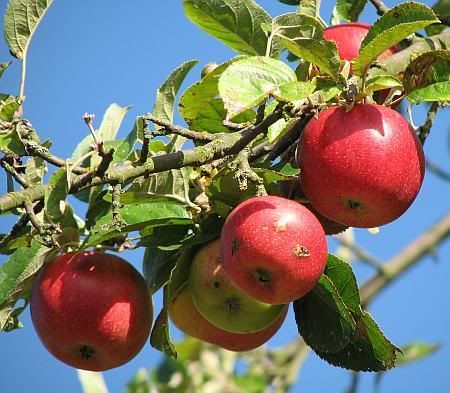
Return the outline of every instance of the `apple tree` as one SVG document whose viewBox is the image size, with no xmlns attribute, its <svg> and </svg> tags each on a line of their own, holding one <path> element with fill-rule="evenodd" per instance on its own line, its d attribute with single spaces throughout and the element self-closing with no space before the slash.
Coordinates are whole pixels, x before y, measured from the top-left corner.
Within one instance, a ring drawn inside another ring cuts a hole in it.
<svg viewBox="0 0 450 393">
<path fill-rule="evenodd" d="M 386 263 L 381 263 L 353 241 L 354 228 L 366 228 L 374 234 L 380 226 L 401 218 L 420 191 L 425 169 L 448 181 L 450 174 L 424 157 L 422 148 L 430 134 L 436 115 L 450 100 L 450 31 L 450 1 L 440 0 L 431 8 L 417 2 L 403 2 L 390 9 L 378 0 L 337 0 L 329 25 L 321 15 L 320 0 L 279 0 L 292 7 L 290 12 L 273 17 L 255 0 L 180 0 L 187 19 L 234 51 L 236 55 L 221 64 L 204 64 L 197 82 L 183 90 L 181 85 L 199 61 L 191 60 L 180 64 L 158 88 L 152 108 L 138 116 L 128 136 L 116 137 L 128 109 L 112 103 L 99 126 L 93 113 L 82 116 L 87 132 L 69 157 L 60 157 L 42 131 L 34 128 L 26 112 L 27 53 L 34 33 L 52 4 L 52 0 L 9 0 L 3 23 L 5 40 L 14 59 L 0 64 L 0 79 L 14 60 L 23 67 L 18 93 L 0 91 L 0 162 L 6 194 L 0 196 L 0 215 L 16 215 L 16 223 L 0 233 L 0 330 L 3 334 L 22 327 L 21 315 L 31 302 L 32 319 L 44 343 L 52 334 L 52 320 L 64 314 L 63 324 L 70 324 L 94 303 L 107 296 L 84 295 L 89 301 L 72 314 L 64 306 L 83 295 L 83 285 L 74 285 L 77 290 L 60 299 L 58 312 L 43 316 L 47 272 L 57 258 L 75 255 L 81 260 L 87 255 L 107 261 L 111 255 L 143 249 L 142 272 L 151 294 L 162 293 L 163 299 L 146 341 L 163 356 L 160 366 L 151 373 L 141 369 L 129 383 L 127 392 L 176 391 L 286 392 L 293 386 L 309 350 L 331 365 L 352 371 L 351 391 L 356 391 L 359 372 L 383 372 L 433 353 L 438 346 L 416 342 L 400 347 L 389 340 L 366 308 L 376 296 L 450 236 L 450 214 L 445 216 Z M 295 340 L 281 348 L 262 347 L 282 326 L 289 307 L 293 308 Z M 359 286 L 351 264 L 358 259 L 374 268 L 372 277 Z M 79 373 L 84 390 L 103 385 L 101 374 Z M 370 25 L 356 22 L 370 2 L 380 17 Z M 69 361 L 46 346 L 60 360 L 92 371 L 116 367 Z M 425 122 L 417 127 L 411 119 L 416 104 L 428 108 Z M 171 330 L 176 327 L 188 335 L 183 341 L 172 341 Z M 125 297 L 120 283 L 109 301 L 120 302 Z M 48 299 L 69 290 L 68 277 Z M 112 321 L 112 316 L 88 327 L 94 332 Z M 82 361 L 89 361 L 92 348 L 81 345 Z M 246 363 L 246 373 L 236 374 L 237 361 Z M 326 249 L 325 234 L 329 244 L 340 244 L 336 252 Z M 109 278 L 109 271 L 102 283 L 121 281 L 119 277 Z M 84 209 L 74 209 L 73 198 L 84 204 Z M 175 124 L 176 110 L 184 124 Z M 103 294 L 101 279 L 95 286 Z"/>
</svg>

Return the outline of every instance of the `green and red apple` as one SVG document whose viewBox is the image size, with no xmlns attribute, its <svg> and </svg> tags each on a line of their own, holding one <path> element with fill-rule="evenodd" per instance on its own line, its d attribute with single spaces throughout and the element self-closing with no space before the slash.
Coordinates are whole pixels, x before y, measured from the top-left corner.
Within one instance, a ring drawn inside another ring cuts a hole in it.
<svg viewBox="0 0 450 393">
<path fill-rule="evenodd" d="M 263 303 L 249 296 L 234 285 L 225 271 L 221 263 L 220 239 L 216 239 L 202 247 L 194 256 L 189 279 L 189 286 L 195 306 L 201 315 L 218 328 L 235 333 L 253 333 L 264 329 L 274 323 L 284 311 L 287 305 L 275 305 Z"/>
</svg>

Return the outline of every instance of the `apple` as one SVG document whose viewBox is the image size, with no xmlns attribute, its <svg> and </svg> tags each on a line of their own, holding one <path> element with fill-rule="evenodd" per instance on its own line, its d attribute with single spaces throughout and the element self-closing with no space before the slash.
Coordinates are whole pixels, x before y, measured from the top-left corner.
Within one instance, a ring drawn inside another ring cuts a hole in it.
<svg viewBox="0 0 450 393">
<path fill-rule="evenodd" d="M 187 334 L 202 341 L 210 343 L 231 351 L 238 352 L 249 351 L 262 345 L 266 342 L 278 331 L 285 319 L 289 307 L 285 307 L 283 313 L 269 326 L 264 329 L 254 333 L 243 334 L 228 332 L 213 325 L 199 313 L 193 302 L 190 290 L 187 284 L 171 302 L 168 309 L 169 317 L 177 328 Z"/>
<path fill-rule="evenodd" d="M 347 23 L 331 26 L 325 29 L 323 33 L 324 40 L 335 41 L 338 51 L 339 56 L 342 60 L 346 60 L 350 61 L 356 59 L 358 56 L 361 44 L 372 26 L 367 23 L 355 22 Z M 399 51 L 400 49 L 397 45 L 388 49 L 377 58 L 381 60 L 388 57 Z"/>
<path fill-rule="evenodd" d="M 268 304 L 257 301 L 243 292 L 233 284 L 221 265 L 220 252 L 220 239 L 216 239 L 204 246 L 195 254 L 191 268 L 189 280 L 190 291 L 195 305 L 200 314 L 215 326 L 227 331 L 238 333 L 253 333 L 264 329 L 273 323 L 283 312 L 286 306 Z"/>
<path fill-rule="evenodd" d="M 367 228 L 384 225 L 400 217 L 408 208 L 416 198 L 424 178 L 424 154 L 420 142 L 410 124 L 397 112 L 384 106 L 371 104 L 356 104 L 349 113 L 343 106 L 329 108 L 320 112 L 317 119 L 313 118 L 304 129 L 297 148 L 297 159 L 300 169 L 299 179 L 304 192 L 314 208 L 330 219 L 348 226 Z"/>
<path fill-rule="evenodd" d="M 335 41 L 340 59 L 350 61 L 356 59 L 358 56 L 361 44 L 371 27 L 369 23 L 353 22 L 351 23 L 347 23 L 331 26 L 325 29 L 323 33 L 324 40 Z M 401 50 L 401 48 L 397 45 L 395 45 L 388 49 L 379 56 L 378 60 L 384 59 L 392 55 Z M 376 101 L 383 104 L 389 93 L 390 89 L 386 89 L 375 93 L 377 98 Z"/>
<path fill-rule="evenodd" d="M 148 339 L 152 323 L 153 309 L 151 295 L 145 281 L 135 268 L 123 259 L 115 255 L 97 252 L 64 253 L 46 265 L 36 281 L 32 292 L 30 309 L 33 324 L 40 339 L 49 352 L 61 361 L 73 367 L 93 371 L 103 371 L 123 365 L 136 356 Z"/>
<path fill-rule="evenodd" d="M 305 195 L 298 180 L 286 180 L 279 182 L 280 190 L 283 196 L 290 199 L 294 200 L 299 203 L 300 203 L 310 210 L 316 217 L 318 219 L 322 226 L 326 235 L 335 235 L 345 231 L 350 227 L 336 222 L 326 217 L 321 214 L 310 204 Z"/>
<path fill-rule="evenodd" d="M 297 202 L 276 196 L 263 196 L 249 199 L 237 206 L 227 218 L 222 230 L 221 239 L 221 254 L 223 267 L 235 285 L 250 296 L 262 302 L 273 304 L 285 304 L 302 297 L 314 287 L 324 270 L 327 258 L 327 244 L 324 230 L 314 214 Z"/>
</svg>

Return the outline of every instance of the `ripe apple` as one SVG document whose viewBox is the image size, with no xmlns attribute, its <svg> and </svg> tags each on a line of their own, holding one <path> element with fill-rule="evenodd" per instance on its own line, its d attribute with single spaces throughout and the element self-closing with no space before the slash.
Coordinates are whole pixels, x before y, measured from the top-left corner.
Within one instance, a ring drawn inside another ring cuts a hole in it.
<svg viewBox="0 0 450 393">
<path fill-rule="evenodd" d="M 369 23 L 353 22 L 351 23 L 347 23 L 331 26 L 325 29 L 323 33 L 324 40 L 335 41 L 340 59 L 350 61 L 356 59 L 358 56 L 361 44 L 371 27 Z M 400 46 L 396 45 L 383 52 L 377 59 L 381 60 L 386 58 L 401 50 Z M 378 98 L 376 101 L 383 104 L 389 93 L 390 89 L 386 89 L 375 93 Z"/>
<path fill-rule="evenodd" d="M 333 107 L 320 112 L 318 118 L 310 121 L 303 131 L 297 149 L 297 160 L 301 170 L 299 178 L 303 190 L 314 208 L 330 219 L 349 226 L 369 228 L 384 225 L 400 217 L 408 208 L 414 200 L 418 193 L 424 178 L 424 156 L 421 144 L 409 123 L 397 112 L 384 106 L 369 104 L 357 104 L 347 113 L 345 107 Z"/>
<path fill-rule="evenodd" d="M 278 331 L 285 319 L 289 307 L 284 307 L 283 312 L 272 324 L 264 329 L 254 333 L 243 334 L 228 332 L 217 327 L 208 322 L 198 311 L 194 305 L 189 287 L 187 284 L 169 305 L 169 315 L 171 320 L 178 329 L 191 336 L 198 339 L 221 347 L 228 350 L 238 352 L 249 351 L 262 345 L 266 342 Z"/>
<path fill-rule="evenodd" d="M 153 309 L 151 295 L 143 278 L 134 267 L 118 256 L 97 252 L 64 253 L 46 265 L 34 285 L 31 300 L 31 318 L 38 335 L 48 351 L 58 359 L 73 367 L 93 371 L 103 371 L 125 364 L 137 355 L 147 340 L 152 325 Z"/>
<path fill-rule="evenodd" d="M 346 60 L 350 61 L 356 59 L 358 56 L 361 44 L 371 27 L 369 23 L 353 22 L 351 23 L 347 23 L 331 26 L 325 29 L 323 33 L 324 40 L 335 41 L 338 51 L 339 56 L 342 60 Z M 393 46 L 381 54 L 378 58 L 379 60 L 389 57 L 401 49 L 397 46 Z"/>
<path fill-rule="evenodd" d="M 228 217 L 222 230 L 221 241 L 221 253 L 223 266 L 231 279 L 240 289 L 256 299 L 265 303 L 276 304 L 288 303 L 303 296 L 313 288 L 323 272 L 327 258 L 327 245 L 324 230 L 314 214 L 297 202 L 275 196 L 264 196 L 249 199 L 236 207 Z"/>
<path fill-rule="evenodd" d="M 220 239 L 216 239 L 204 246 L 195 254 L 191 268 L 189 280 L 190 289 L 195 306 L 201 315 L 218 328 L 235 333 L 253 333 L 264 329 L 273 323 L 283 312 L 286 306 L 268 304 L 257 301 L 243 292 L 233 284 L 221 265 L 220 252 Z"/>
<path fill-rule="evenodd" d="M 280 190 L 283 196 L 290 199 L 294 200 L 299 203 L 300 203 L 310 210 L 316 217 L 319 221 L 323 228 L 326 235 L 335 235 L 343 232 L 349 228 L 348 226 L 336 222 L 326 217 L 321 214 L 310 204 L 305 195 L 298 180 L 286 180 L 279 182 Z"/>
</svg>

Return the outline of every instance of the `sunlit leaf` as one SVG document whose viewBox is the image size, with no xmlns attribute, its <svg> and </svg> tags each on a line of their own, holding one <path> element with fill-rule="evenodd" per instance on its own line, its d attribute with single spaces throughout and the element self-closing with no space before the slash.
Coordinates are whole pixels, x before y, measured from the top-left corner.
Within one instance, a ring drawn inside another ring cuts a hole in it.
<svg viewBox="0 0 450 393">
<path fill-rule="evenodd" d="M 415 32 L 431 24 L 439 21 L 431 9 L 425 5 L 413 2 L 405 2 L 391 9 L 375 22 L 362 42 L 360 51 L 358 57 L 353 65 L 353 73 L 361 77 L 364 74 L 372 62 L 378 58 L 381 54 L 391 47 Z"/>
<path fill-rule="evenodd" d="M 186 16 L 196 25 L 240 54 L 253 55 L 265 55 L 267 43 L 267 38 L 266 34 L 261 26 L 264 23 L 270 25 L 272 20 L 269 14 L 253 0 L 184 0 L 183 3 Z"/>
<path fill-rule="evenodd" d="M 52 2 L 52 0 L 10 0 L 7 7 L 3 26 L 5 38 L 12 54 L 19 59 L 24 59 L 32 37 L 39 24 Z"/>
</svg>

